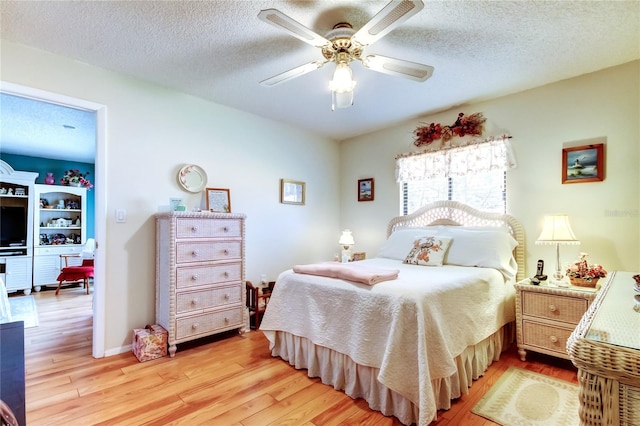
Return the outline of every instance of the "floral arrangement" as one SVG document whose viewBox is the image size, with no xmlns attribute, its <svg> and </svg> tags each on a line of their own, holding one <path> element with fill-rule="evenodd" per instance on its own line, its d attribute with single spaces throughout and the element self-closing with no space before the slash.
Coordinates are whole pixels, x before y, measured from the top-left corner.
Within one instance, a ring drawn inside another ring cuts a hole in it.
<svg viewBox="0 0 640 426">
<path fill-rule="evenodd" d="M 570 279 L 572 278 L 577 279 L 581 279 L 587 282 L 596 281 L 601 278 L 606 277 L 607 272 L 601 265 L 595 264 L 588 265 L 586 258 L 589 254 L 585 253 L 581 253 L 579 260 L 578 260 L 568 268 L 566 272 Z"/>
<path fill-rule="evenodd" d="M 454 136 L 464 136 L 469 135 L 480 136 L 483 131 L 483 126 L 486 120 L 482 113 L 475 113 L 467 117 L 463 113 L 459 113 L 456 122 L 449 126 L 436 123 L 431 123 L 427 125 L 418 126 L 414 132 L 414 145 L 419 147 L 430 143 L 439 139 L 446 141 L 450 140 Z"/>
<path fill-rule="evenodd" d="M 81 186 L 89 189 L 93 188 L 93 184 L 86 177 L 91 173 L 87 172 L 81 174 L 78 169 L 71 169 L 66 171 L 64 176 L 60 179 L 61 185 L 72 186 Z"/>
</svg>

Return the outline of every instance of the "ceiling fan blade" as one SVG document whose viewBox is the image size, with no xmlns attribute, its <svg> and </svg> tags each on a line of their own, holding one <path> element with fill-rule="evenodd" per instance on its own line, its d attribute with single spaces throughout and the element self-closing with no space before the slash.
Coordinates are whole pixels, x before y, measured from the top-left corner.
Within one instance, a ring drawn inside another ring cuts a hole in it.
<svg viewBox="0 0 640 426">
<path fill-rule="evenodd" d="M 393 0 L 388 4 L 379 12 L 363 27 L 354 34 L 351 38 L 364 46 L 370 45 L 391 31 L 417 13 L 424 7 L 424 3 L 420 0 Z"/>
<path fill-rule="evenodd" d="M 421 82 L 426 80 L 432 76 L 434 69 L 432 66 L 421 64 L 399 59 L 392 58 L 380 55 L 368 55 L 361 61 L 365 67 L 375 71 L 392 75 L 404 77 Z"/>
<path fill-rule="evenodd" d="M 292 79 L 300 76 L 320 68 L 328 61 L 314 61 L 297 67 L 279 74 L 267 79 L 260 82 L 261 85 L 270 87 Z"/>
<path fill-rule="evenodd" d="M 331 46 L 330 41 L 314 32 L 285 14 L 276 9 L 266 9 L 259 12 L 258 18 L 267 23 L 286 31 L 291 35 L 307 43 L 317 47 Z"/>
</svg>

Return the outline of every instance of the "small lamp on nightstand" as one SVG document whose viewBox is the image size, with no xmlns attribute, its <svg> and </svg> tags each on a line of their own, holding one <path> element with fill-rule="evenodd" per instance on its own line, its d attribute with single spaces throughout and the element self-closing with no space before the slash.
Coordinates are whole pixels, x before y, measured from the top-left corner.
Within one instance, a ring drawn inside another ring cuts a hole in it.
<svg viewBox="0 0 640 426">
<path fill-rule="evenodd" d="M 541 233 L 535 243 L 538 245 L 556 245 L 556 270 L 553 275 L 554 280 L 557 284 L 561 282 L 564 277 L 561 267 L 560 260 L 559 247 L 561 244 L 566 245 L 579 245 L 580 241 L 576 239 L 570 225 L 569 220 L 567 215 L 551 215 L 544 217 L 543 228 Z"/>
<path fill-rule="evenodd" d="M 349 229 L 345 229 L 342 233 L 339 240 L 339 244 L 343 246 L 342 255 L 341 260 L 342 258 L 342 263 L 347 263 L 350 258 L 350 246 L 355 244 L 355 242 L 351 232 Z"/>
</svg>

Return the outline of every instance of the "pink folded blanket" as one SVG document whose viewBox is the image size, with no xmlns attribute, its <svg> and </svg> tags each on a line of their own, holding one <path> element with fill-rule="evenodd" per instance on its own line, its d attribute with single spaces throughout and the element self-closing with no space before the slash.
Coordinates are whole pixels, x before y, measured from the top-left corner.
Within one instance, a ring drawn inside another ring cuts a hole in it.
<svg viewBox="0 0 640 426">
<path fill-rule="evenodd" d="M 400 270 L 374 267 L 356 263 L 347 263 L 327 262 L 322 263 L 303 265 L 297 265 L 293 267 L 293 271 L 297 273 L 315 275 L 341 279 L 371 285 L 384 281 L 397 279 Z"/>
</svg>

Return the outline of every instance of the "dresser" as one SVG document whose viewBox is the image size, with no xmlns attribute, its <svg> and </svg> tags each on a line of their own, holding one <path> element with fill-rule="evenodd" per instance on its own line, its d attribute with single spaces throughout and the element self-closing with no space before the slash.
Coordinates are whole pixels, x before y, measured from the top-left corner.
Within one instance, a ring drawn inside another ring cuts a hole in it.
<svg viewBox="0 0 640 426">
<path fill-rule="evenodd" d="M 557 287 L 547 284 L 533 285 L 528 278 L 515 284 L 516 292 L 516 325 L 518 350 L 521 360 L 525 362 L 527 350 L 533 351 L 562 358 L 569 359 L 566 349 L 567 340 L 596 296 L 596 289 L 584 287 Z"/>
<path fill-rule="evenodd" d="M 168 330 L 169 355 L 174 358 L 178 344 L 230 330 L 236 329 L 243 334 L 245 330 L 245 216 L 241 214 L 202 212 L 171 212 L 156 214 L 156 323 Z"/>
<path fill-rule="evenodd" d="M 638 272 L 627 272 L 619 271 L 610 274 L 606 283 L 570 338 L 567 347 L 571 360 L 578 369 L 579 393 L 580 406 L 579 414 L 582 425 L 640 426 L 640 313 L 634 310 L 636 303 L 634 298 L 637 293 L 633 290 L 634 276 Z"/>
</svg>

